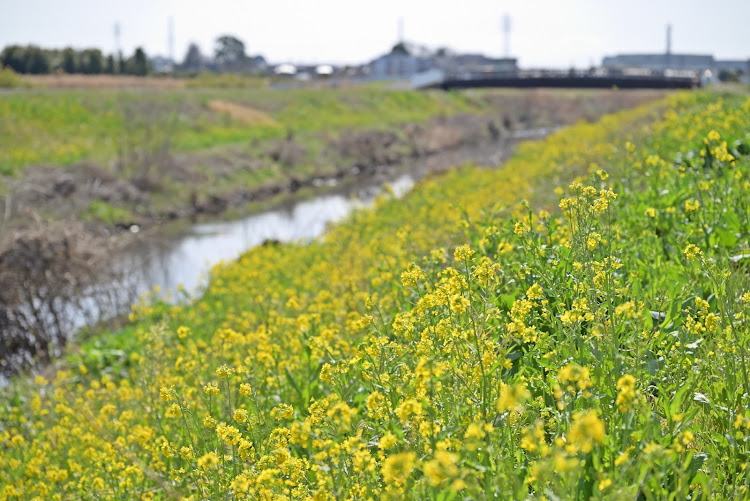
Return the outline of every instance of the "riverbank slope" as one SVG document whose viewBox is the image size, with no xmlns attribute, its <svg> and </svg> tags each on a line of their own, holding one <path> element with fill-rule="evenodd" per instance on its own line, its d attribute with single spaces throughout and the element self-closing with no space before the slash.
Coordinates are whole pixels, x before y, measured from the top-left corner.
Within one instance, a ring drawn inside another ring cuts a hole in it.
<svg viewBox="0 0 750 501">
<path fill-rule="evenodd" d="M 750 225 L 748 191 L 750 101 L 745 96 L 692 93 L 567 128 L 540 142 L 524 144 L 502 169 L 465 168 L 425 181 L 402 200 L 384 198 L 374 211 L 361 211 L 311 244 L 265 245 L 215 269 L 205 296 L 187 305 L 141 304 L 127 329 L 92 341 L 62 363 L 55 375 L 32 382 L 17 381 L 7 392 L 8 405 L 0 408 L 4 454 L 0 459 L 0 483 L 6 497 L 60 496 L 247 497 L 331 498 L 381 496 L 443 499 L 450 496 L 516 498 L 547 493 L 584 498 L 694 496 L 729 499 L 744 496 L 749 478 L 742 465 L 748 452 L 747 316 L 750 311 L 745 263 Z"/>
</svg>

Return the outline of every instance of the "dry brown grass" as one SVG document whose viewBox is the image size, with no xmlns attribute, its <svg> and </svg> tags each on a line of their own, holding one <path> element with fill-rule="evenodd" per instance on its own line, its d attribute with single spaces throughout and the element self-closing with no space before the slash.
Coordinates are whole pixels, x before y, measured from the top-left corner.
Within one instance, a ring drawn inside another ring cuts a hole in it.
<svg viewBox="0 0 750 501">
<path fill-rule="evenodd" d="M 264 112 L 248 106 L 221 100 L 213 100 L 209 102 L 209 108 L 213 111 L 227 115 L 232 118 L 248 125 L 263 126 L 279 126 L 280 124 L 268 114 Z"/>
<path fill-rule="evenodd" d="M 100 89 L 133 88 L 153 88 L 166 89 L 181 88 L 186 85 L 187 80 L 167 77 L 141 77 L 125 75 L 81 75 L 55 74 L 53 75 L 23 75 L 21 79 L 35 86 L 47 88 L 74 89 Z"/>
</svg>

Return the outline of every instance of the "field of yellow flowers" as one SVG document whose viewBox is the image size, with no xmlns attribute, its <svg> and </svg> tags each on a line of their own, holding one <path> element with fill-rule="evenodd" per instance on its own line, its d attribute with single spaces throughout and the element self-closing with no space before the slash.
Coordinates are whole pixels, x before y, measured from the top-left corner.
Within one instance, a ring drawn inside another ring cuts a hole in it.
<svg viewBox="0 0 750 501">
<path fill-rule="evenodd" d="M 201 298 L 179 306 L 145 302 L 133 309 L 133 323 L 122 332 L 90 341 L 46 377 L 14 381 L 0 404 L 0 499 L 438 499 L 739 499 L 748 497 L 750 438 L 749 324 L 750 306 L 750 98 L 693 92 L 566 129 L 539 143 L 526 143 L 504 167 L 495 170 L 466 167 L 422 183 L 402 201 L 385 197 L 374 210 L 359 212 L 312 243 L 261 247 L 214 269 L 210 287 Z"/>
</svg>

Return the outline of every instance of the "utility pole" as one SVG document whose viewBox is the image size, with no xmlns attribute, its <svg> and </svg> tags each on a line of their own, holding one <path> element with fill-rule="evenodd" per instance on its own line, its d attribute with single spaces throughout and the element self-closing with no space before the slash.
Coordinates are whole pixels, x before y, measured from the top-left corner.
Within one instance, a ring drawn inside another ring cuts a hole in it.
<svg viewBox="0 0 750 501">
<path fill-rule="evenodd" d="M 171 67 L 173 67 L 175 63 L 174 54 L 174 20 L 171 15 L 168 19 L 168 49 L 170 64 Z"/>
<path fill-rule="evenodd" d="M 114 33 L 115 51 L 118 55 L 121 53 L 120 42 L 120 34 L 121 32 L 119 23 L 115 23 L 114 26 Z"/>
<path fill-rule="evenodd" d="M 503 15 L 502 24 L 502 28 L 504 36 L 504 57 L 509 59 L 510 55 L 510 43 L 511 21 L 511 16 L 507 13 Z"/>
<path fill-rule="evenodd" d="M 124 73 L 124 68 L 123 57 L 121 49 L 120 39 L 121 31 L 119 23 L 115 23 L 114 26 L 115 55 L 112 57 L 115 58 L 115 67 L 116 65 L 115 73 L 120 74 Z"/>
</svg>

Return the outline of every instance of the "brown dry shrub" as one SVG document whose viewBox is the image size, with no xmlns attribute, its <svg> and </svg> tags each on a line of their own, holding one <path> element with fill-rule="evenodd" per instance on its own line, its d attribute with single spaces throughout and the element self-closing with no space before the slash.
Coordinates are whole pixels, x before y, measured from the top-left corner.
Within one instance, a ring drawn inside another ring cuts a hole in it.
<svg viewBox="0 0 750 501">
<path fill-rule="evenodd" d="M 126 290 L 100 286 L 100 284 L 114 284 L 119 278 L 111 266 L 105 266 L 111 259 L 111 250 L 99 239 L 95 239 L 78 223 L 41 224 L 37 227 L 18 234 L 7 240 L 0 250 L 0 370 L 6 374 L 39 362 L 47 362 L 66 344 L 76 327 L 93 324 L 112 311 L 114 305 L 125 300 Z"/>
</svg>

